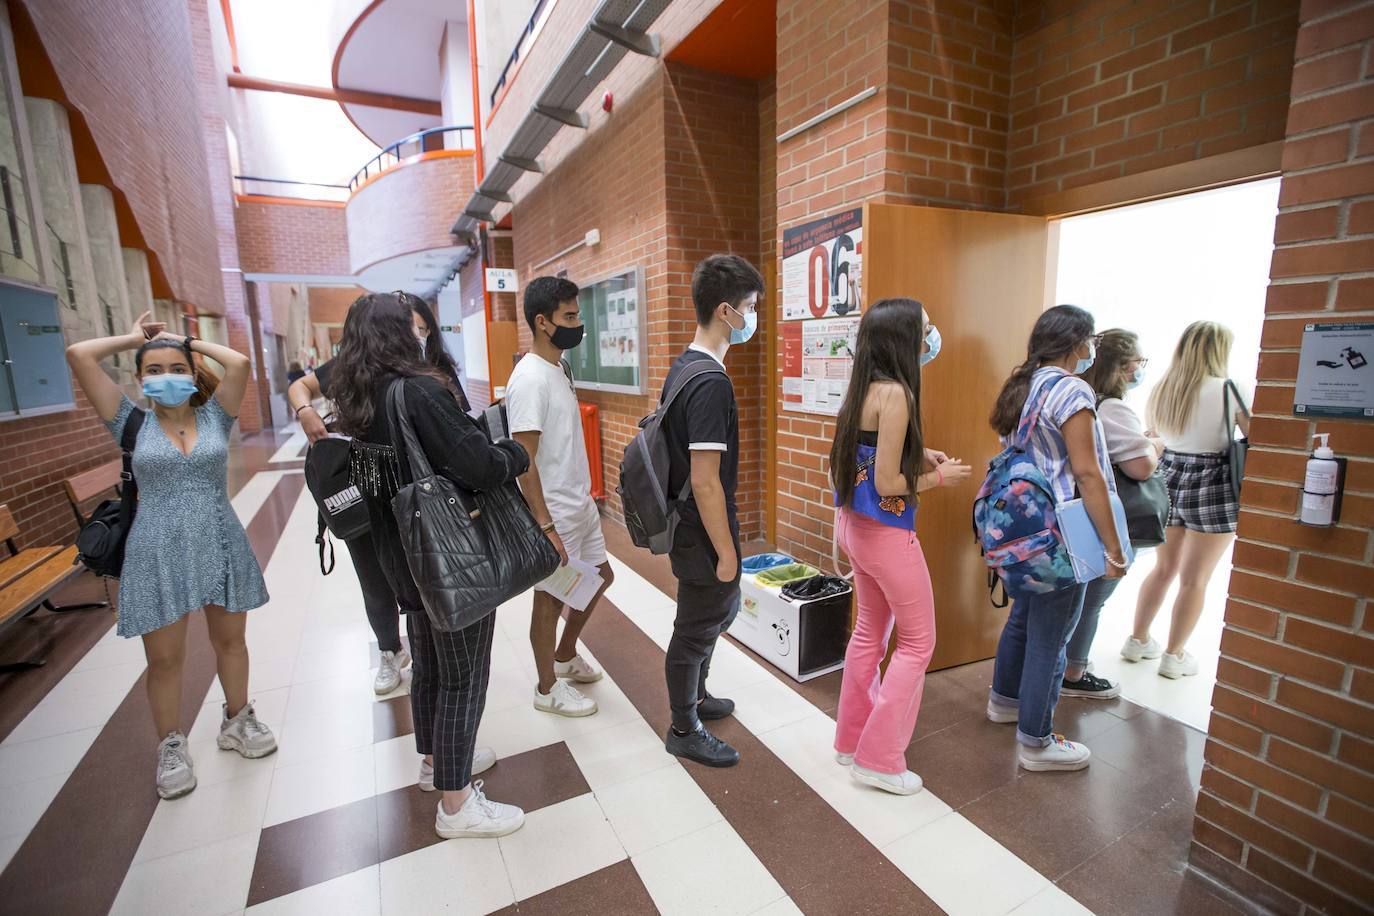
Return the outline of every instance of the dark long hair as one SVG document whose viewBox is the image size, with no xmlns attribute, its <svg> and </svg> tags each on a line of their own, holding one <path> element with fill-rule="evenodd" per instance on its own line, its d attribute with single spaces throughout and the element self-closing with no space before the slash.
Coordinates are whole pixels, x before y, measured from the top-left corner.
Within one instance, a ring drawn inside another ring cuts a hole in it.
<svg viewBox="0 0 1374 916">
<path fill-rule="evenodd" d="M 1111 398 L 1124 399 L 1127 388 L 1121 372 L 1124 365 L 1139 356 L 1138 336 L 1134 332 L 1113 328 L 1100 333 L 1094 364 L 1081 377 L 1093 388 L 1099 399 Z"/>
<path fill-rule="evenodd" d="M 380 383 L 390 378 L 427 376 L 436 379 L 451 389 L 454 383 L 451 376 L 420 357 L 416 343 L 410 300 L 417 297 L 393 293 L 374 293 L 359 297 L 350 307 L 344 325 L 329 391 L 337 410 L 341 432 L 357 437 L 365 436 L 374 421 L 374 403 Z"/>
<path fill-rule="evenodd" d="M 852 375 L 837 421 L 836 435 L 830 454 L 831 478 L 841 505 L 850 505 L 855 488 L 858 442 L 864 405 L 871 386 L 875 381 L 892 380 L 903 386 L 907 402 L 909 421 L 901 462 L 901 472 L 911 486 L 910 498 L 915 501 L 917 480 L 924 466 L 924 450 L 920 414 L 920 355 L 924 338 L 924 316 L 922 303 L 908 298 L 891 298 L 875 302 L 864 314 L 859 327 Z"/>
<path fill-rule="evenodd" d="M 1028 343 L 1026 361 L 1015 369 L 1004 384 L 990 418 L 990 424 L 999 435 L 1011 436 L 1017 428 L 1029 391 L 1031 379 L 1036 370 L 1048 363 L 1062 359 L 1091 337 L 1094 332 L 1094 319 L 1087 310 L 1071 305 L 1057 305 L 1043 312 L 1034 326 Z"/>
<path fill-rule="evenodd" d="M 421 317 L 429 329 L 429 335 L 426 340 L 425 355 L 430 364 L 453 379 L 457 385 L 458 369 L 444 342 L 434 313 L 429 304 L 423 299 L 410 293 L 399 292 L 395 294 L 411 311 Z"/>
</svg>

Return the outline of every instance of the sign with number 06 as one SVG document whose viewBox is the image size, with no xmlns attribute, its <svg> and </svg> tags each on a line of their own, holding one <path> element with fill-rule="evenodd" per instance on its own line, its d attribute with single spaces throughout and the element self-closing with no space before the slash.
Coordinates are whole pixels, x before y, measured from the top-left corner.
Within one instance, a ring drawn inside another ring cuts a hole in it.
<svg viewBox="0 0 1374 916">
<path fill-rule="evenodd" d="M 486 268 L 485 273 L 485 280 L 488 292 L 515 292 L 519 289 L 516 270 L 501 268 Z"/>
</svg>

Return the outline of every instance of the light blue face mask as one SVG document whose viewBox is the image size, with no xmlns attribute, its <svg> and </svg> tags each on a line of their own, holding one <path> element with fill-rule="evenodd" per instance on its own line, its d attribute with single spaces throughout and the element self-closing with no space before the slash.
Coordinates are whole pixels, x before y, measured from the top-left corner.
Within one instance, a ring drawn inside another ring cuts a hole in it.
<svg viewBox="0 0 1374 916">
<path fill-rule="evenodd" d="M 919 365 L 923 367 L 933 360 L 939 354 L 942 343 L 941 337 L 937 327 L 931 324 L 924 339 L 925 346 L 929 349 L 919 355 Z"/>
<path fill-rule="evenodd" d="M 1085 358 L 1080 358 L 1077 362 L 1074 374 L 1080 375 L 1088 370 L 1095 363 L 1095 345 L 1091 339 L 1087 343 L 1089 351 L 1089 356 Z"/>
<path fill-rule="evenodd" d="M 1131 390 L 1140 386 L 1143 381 L 1145 373 L 1144 367 L 1138 367 L 1130 378 L 1126 384 L 1126 389 Z"/>
<path fill-rule="evenodd" d="M 147 377 L 142 383 L 143 394 L 157 403 L 167 407 L 176 407 L 185 403 L 197 390 L 196 382 L 191 375 L 177 374 L 167 374 Z"/>
<path fill-rule="evenodd" d="M 729 307 L 744 319 L 744 327 L 740 329 L 730 328 L 730 345 L 738 345 L 746 343 L 754 336 L 757 329 L 757 312 L 742 313 L 732 307 Z"/>
</svg>

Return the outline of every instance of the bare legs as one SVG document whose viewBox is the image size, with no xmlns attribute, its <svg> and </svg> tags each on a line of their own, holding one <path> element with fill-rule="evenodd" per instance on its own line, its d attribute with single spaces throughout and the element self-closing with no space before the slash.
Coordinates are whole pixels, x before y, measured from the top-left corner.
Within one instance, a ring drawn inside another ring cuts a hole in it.
<svg viewBox="0 0 1374 916">
<path fill-rule="evenodd" d="M 597 603 L 615 579 L 609 561 L 598 568 L 603 581 L 602 587 L 589 603 L 585 611 L 569 611 L 561 639 L 557 635 L 557 627 L 564 605 L 543 591 L 534 591 L 530 636 L 538 677 L 538 690 L 546 695 L 552 688 L 556 679 L 554 673 L 554 661 L 569 662 L 577 653 L 577 642 Z"/>
<path fill-rule="evenodd" d="M 1208 534 L 1175 526 L 1168 529 L 1168 540 L 1157 549 L 1156 565 L 1142 584 L 1136 610 L 1133 637 L 1142 642 L 1148 640 L 1150 628 L 1174 579 L 1179 581 L 1179 590 L 1174 603 L 1166 651 L 1174 656 L 1182 653 L 1201 615 L 1207 586 L 1218 563 L 1234 539 L 1234 533 Z"/>
<path fill-rule="evenodd" d="M 172 732 L 181 730 L 180 711 L 189 614 L 174 623 L 144 635 L 142 639 L 148 667 L 146 686 L 154 723 L 160 739 Z M 217 669 L 231 718 L 247 704 L 249 660 L 245 639 L 247 614 L 229 613 L 221 606 L 207 605 L 204 610 L 211 643 L 216 655 Z"/>
</svg>

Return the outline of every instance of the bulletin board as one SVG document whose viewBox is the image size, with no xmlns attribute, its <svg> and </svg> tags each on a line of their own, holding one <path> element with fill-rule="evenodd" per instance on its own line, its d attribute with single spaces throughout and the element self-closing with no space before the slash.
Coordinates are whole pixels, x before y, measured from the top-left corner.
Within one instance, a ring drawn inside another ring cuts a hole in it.
<svg viewBox="0 0 1374 916">
<path fill-rule="evenodd" d="M 581 316 L 586 328 L 582 344 L 566 353 L 577 388 L 639 394 L 644 392 L 645 362 L 645 298 L 642 266 L 634 266 L 581 286 L 580 299 Z"/>
</svg>

